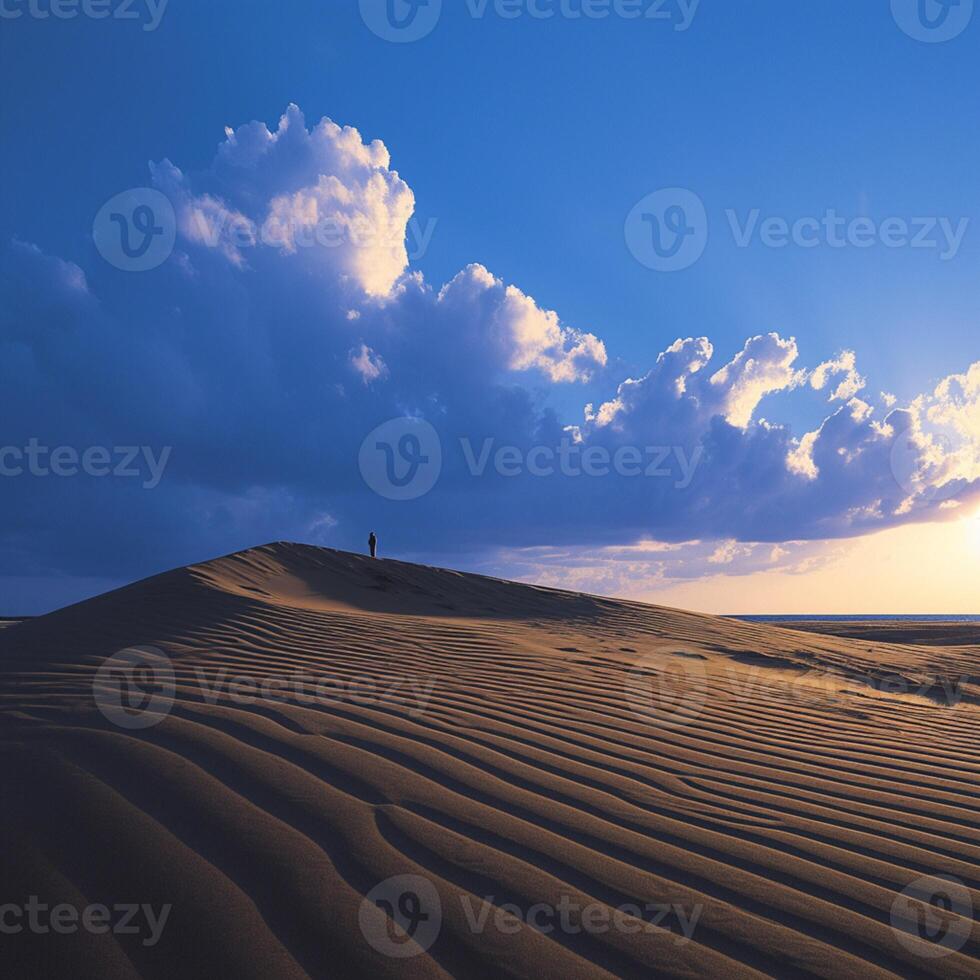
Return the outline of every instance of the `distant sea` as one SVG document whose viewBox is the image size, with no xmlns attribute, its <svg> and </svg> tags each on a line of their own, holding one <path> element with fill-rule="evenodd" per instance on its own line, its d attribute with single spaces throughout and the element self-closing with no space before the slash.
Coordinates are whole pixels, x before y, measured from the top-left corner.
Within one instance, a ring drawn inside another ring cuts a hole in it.
<svg viewBox="0 0 980 980">
<path fill-rule="evenodd" d="M 734 615 L 726 617 L 747 622 L 768 623 L 793 622 L 873 622 L 882 621 L 952 623 L 969 623 L 980 622 L 980 614 L 956 614 L 942 615 L 928 614 L 916 615 L 895 614 L 891 615 Z"/>
</svg>

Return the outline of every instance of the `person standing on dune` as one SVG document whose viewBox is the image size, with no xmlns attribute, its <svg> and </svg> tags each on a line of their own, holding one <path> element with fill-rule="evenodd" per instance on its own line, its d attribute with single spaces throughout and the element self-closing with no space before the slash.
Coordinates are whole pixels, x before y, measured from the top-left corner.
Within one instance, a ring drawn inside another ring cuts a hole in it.
<svg viewBox="0 0 980 980">
<path fill-rule="evenodd" d="M 374 531 L 371 531 L 368 540 L 371 558 L 377 558 L 377 544 L 378 540 Z"/>
</svg>

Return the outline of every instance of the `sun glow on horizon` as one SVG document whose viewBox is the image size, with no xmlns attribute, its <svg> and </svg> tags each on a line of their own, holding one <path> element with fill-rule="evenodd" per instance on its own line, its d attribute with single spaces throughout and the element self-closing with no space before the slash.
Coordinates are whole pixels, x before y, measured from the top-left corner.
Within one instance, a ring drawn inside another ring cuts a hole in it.
<svg viewBox="0 0 980 980">
<path fill-rule="evenodd" d="M 980 511 L 978 511 L 970 517 L 966 518 L 963 522 L 967 537 L 974 547 L 980 552 Z"/>
<path fill-rule="evenodd" d="M 782 570 L 758 572 L 741 576 L 721 575 L 651 590 L 641 596 L 646 601 L 718 614 L 883 615 L 961 615 L 980 614 L 980 596 L 976 584 L 980 579 L 980 511 L 958 521 L 903 526 L 852 540 L 826 542 L 831 554 L 826 562 L 810 570 Z"/>
</svg>

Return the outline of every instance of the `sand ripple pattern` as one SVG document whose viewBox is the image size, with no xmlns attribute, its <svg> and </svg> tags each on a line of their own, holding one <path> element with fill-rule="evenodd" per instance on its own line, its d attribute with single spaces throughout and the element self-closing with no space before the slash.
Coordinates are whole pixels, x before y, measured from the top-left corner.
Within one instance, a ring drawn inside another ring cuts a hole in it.
<svg viewBox="0 0 980 980">
<path fill-rule="evenodd" d="M 132 935 L 0 936 L 0 975 L 7 977 L 597 977 L 980 977 L 980 926 L 968 921 L 957 949 L 937 958 L 928 940 L 895 932 L 892 915 L 902 890 L 925 877 L 945 876 L 961 882 L 980 911 L 980 648 L 961 645 L 921 646 L 791 631 L 278 543 L 164 575 L 51 615 L 0 629 L 0 680 L 4 901 L 169 903 L 174 908 L 161 941 L 150 949 Z M 93 695 L 93 680 L 107 656 L 138 645 L 160 649 L 173 667 L 174 696 L 165 717 L 145 729 L 124 729 L 105 716 Z M 406 874 L 431 882 L 440 910 L 435 941 L 405 959 L 388 956 L 365 938 L 363 904 L 381 883 Z M 653 904 L 699 911 L 689 941 L 673 916 L 642 932 L 493 927 L 495 909 L 559 903 L 612 909 Z M 491 901 L 490 925 L 476 931 L 466 912 Z M 241 692 L 264 686 L 278 695 L 249 700 Z"/>
</svg>

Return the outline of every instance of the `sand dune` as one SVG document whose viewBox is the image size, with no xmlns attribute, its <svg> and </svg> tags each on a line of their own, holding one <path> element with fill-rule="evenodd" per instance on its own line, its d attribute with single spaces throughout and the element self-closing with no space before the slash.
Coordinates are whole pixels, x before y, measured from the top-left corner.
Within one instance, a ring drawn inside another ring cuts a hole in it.
<svg viewBox="0 0 980 980">
<path fill-rule="evenodd" d="M 791 629 L 833 635 L 877 642 L 887 642 L 907 644 L 949 646 L 980 646 L 980 622 L 942 622 L 886 619 L 871 621 L 780 622 L 781 626 Z"/>
<path fill-rule="evenodd" d="M 279 543 L 163 575 L 67 609 L 0 629 L 0 732 L 5 902 L 148 907 L 139 932 L 20 933 L 0 936 L 0 977 L 541 977 L 980 976 L 980 741 L 980 653 L 976 647 L 896 644 L 750 624 Z M 152 699 L 124 701 L 126 668 L 137 655 L 105 659 L 133 647 L 150 647 L 137 678 Z M 938 875 L 954 881 L 950 911 L 922 909 Z M 166 923 L 152 945 L 152 921 L 167 907 Z"/>
</svg>

